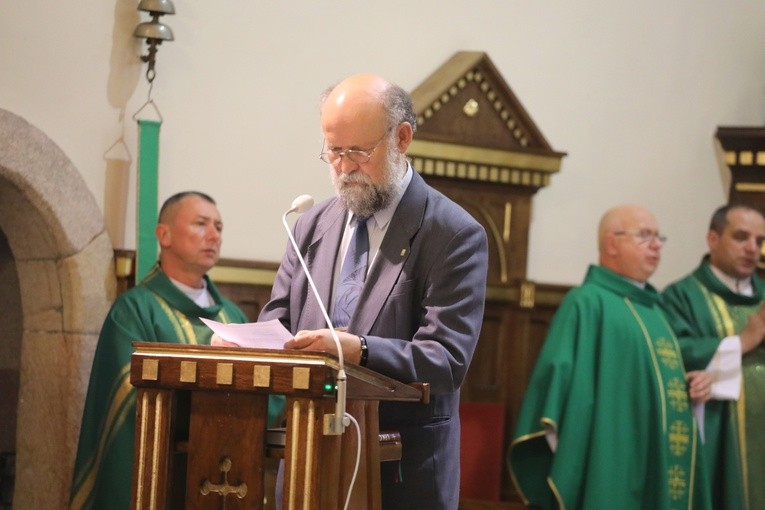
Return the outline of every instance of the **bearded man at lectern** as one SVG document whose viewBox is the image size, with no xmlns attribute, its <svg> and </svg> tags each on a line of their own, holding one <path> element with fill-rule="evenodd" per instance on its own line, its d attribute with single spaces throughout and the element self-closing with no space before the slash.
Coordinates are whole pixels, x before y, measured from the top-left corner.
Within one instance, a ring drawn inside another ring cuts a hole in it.
<svg viewBox="0 0 765 510">
<path fill-rule="evenodd" d="M 402 461 L 381 464 L 382 508 L 387 509 L 457 509 L 459 494 L 459 450 L 460 432 L 458 408 L 461 387 L 479 337 L 483 317 L 488 256 L 487 238 L 483 227 L 461 207 L 425 183 L 405 157 L 416 127 L 416 119 L 409 93 L 378 76 L 363 74 L 347 78 L 321 95 L 321 123 L 326 143 L 319 158 L 328 163 L 337 196 L 318 204 L 297 219 L 293 235 L 312 272 L 322 301 L 329 304 L 329 312 L 346 359 L 404 383 L 419 382 L 430 384 L 429 403 L 379 402 L 380 430 L 399 430 L 402 442 Z M 296 336 L 284 348 L 338 353 L 321 309 L 323 305 L 314 298 L 294 248 L 289 244 L 275 279 L 270 302 L 263 309 L 258 320 L 278 319 Z"/>
<path fill-rule="evenodd" d="M 131 501 L 131 471 L 133 467 L 136 389 L 130 384 L 130 364 L 134 341 L 209 344 L 213 332 L 199 319 L 203 317 L 221 322 L 247 322 L 246 316 L 235 304 L 221 295 L 206 273 L 218 262 L 223 224 L 215 201 L 206 194 L 194 190 L 175 194 L 166 200 L 161 209 L 155 233 L 161 247 L 159 262 L 140 283 L 120 296 L 112 306 L 101 330 L 93 363 L 80 434 L 70 504 L 70 509 L 128 509 Z M 283 406 L 283 396 L 272 396 L 269 405 L 269 421 L 274 423 Z"/>
</svg>

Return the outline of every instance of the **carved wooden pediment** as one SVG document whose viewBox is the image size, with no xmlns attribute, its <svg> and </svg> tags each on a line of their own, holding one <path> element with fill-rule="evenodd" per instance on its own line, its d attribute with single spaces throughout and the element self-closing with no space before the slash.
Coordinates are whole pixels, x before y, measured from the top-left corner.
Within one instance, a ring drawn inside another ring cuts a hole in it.
<svg viewBox="0 0 765 510">
<path fill-rule="evenodd" d="M 418 126 L 414 141 L 408 151 L 414 166 L 422 174 L 450 178 L 528 186 L 538 188 L 549 184 L 549 176 L 559 170 L 565 153 L 554 151 L 485 53 L 481 52 L 458 52 L 432 74 L 412 92 Z"/>
</svg>

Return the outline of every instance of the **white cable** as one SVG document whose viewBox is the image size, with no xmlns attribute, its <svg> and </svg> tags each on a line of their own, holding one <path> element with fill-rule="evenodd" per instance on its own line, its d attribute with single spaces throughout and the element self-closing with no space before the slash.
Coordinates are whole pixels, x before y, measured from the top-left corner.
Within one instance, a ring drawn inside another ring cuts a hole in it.
<svg viewBox="0 0 765 510">
<path fill-rule="evenodd" d="M 282 218 L 283 224 L 299 260 L 328 327 L 335 344 L 338 353 L 339 369 L 337 375 L 337 397 L 335 414 L 333 420 L 332 430 L 338 434 L 342 434 L 347 426 L 346 416 L 351 416 L 346 414 L 346 383 L 347 379 L 344 367 L 344 357 L 341 344 L 313 280 L 286 219 L 287 215 L 294 211 L 301 214 L 311 208 L 314 202 L 310 195 L 301 195 L 293 201 L 291 209 L 285 212 Z"/>
<path fill-rule="evenodd" d="M 358 472 L 359 467 L 360 463 L 361 443 L 361 438 L 360 427 L 356 419 L 350 414 L 346 413 L 345 416 L 355 427 L 357 435 L 357 446 L 356 461 L 353 474 L 351 480 L 348 490 L 344 510 L 348 509 L 352 492 Z"/>
</svg>

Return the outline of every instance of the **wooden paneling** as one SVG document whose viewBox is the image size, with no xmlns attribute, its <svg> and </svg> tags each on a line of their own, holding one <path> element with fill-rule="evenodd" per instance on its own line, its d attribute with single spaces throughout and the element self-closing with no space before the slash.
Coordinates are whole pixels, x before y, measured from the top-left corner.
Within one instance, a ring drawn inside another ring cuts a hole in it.
<svg viewBox="0 0 765 510">
<path fill-rule="evenodd" d="M 488 237 L 489 255 L 486 304 L 482 332 L 460 396 L 463 403 L 477 402 L 504 405 L 506 430 L 498 446 L 506 453 L 531 371 L 537 358 L 551 319 L 567 288 L 559 286 L 541 285 L 527 280 L 528 249 L 533 197 L 541 189 L 550 184 L 552 175 L 558 171 L 564 154 L 554 150 L 486 54 L 478 52 L 459 52 L 453 56 L 411 92 L 417 115 L 417 132 L 409 153 L 414 167 L 429 183 L 466 209 L 485 229 Z M 509 508 L 521 506 L 506 467 L 503 453 L 501 502 L 462 501 L 461 508 Z"/>
</svg>

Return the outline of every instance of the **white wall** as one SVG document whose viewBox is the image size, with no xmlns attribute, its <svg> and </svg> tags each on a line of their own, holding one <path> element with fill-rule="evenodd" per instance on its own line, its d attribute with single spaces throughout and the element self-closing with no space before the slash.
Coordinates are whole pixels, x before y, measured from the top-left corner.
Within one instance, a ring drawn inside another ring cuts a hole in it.
<svg viewBox="0 0 765 510">
<path fill-rule="evenodd" d="M 218 199 L 225 223 L 224 257 L 278 261 L 286 242 L 279 218 L 295 195 L 311 192 L 318 200 L 332 194 L 325 166 L 316 158 L 322 141 L 318 123 L 318 95 L 327 85 L 355 72 L 371 70 L 411 90 L 458 50 L 486 51 L 554 148 L 568 153 L 560 173 L 536 196 L 530 247 L 529 277 L 540 282 L 578 284 L 588 263 L 595 261 L 595 226 L 604 209 L 622 202 L 640 202 L 654 211 L 669 239 L 655 282 L 659 287 L 693 267 L 704 250 L 704 236 L 710 212 L 726 199 L 711 140 L 717 125 L 762 125 L 765 112 L 765 2 L 753 0 L 695 0 L 626 2 L 486 0 L 351 1 L 175 0 L 176 15 L 162 18 L 174 30 L 176 40 L 160 47 L 152 96 L 163 117 L 160 154 L 160 200 L 181 189 L 202 189 Z M 0 107 L 20 115 L 50 136 L 75 163 L 103 210 L 111 211 L 116 196 L 128 204 L 124 235 L 114 240 L 116 247 L 134 248 L 136 125 L 132 117 L 147 100 L 146 66 L 137 60 L 141 44 L 130 36 L 140 17 L 134 0 L 84 0 L 68 2 L 5 0 L 0 5 Z M 126 157 L 119 138 L 123 138 L 132 158 L 128 190 L 106 189 L 108 171 L 106 157 Z"/>
</svg>

